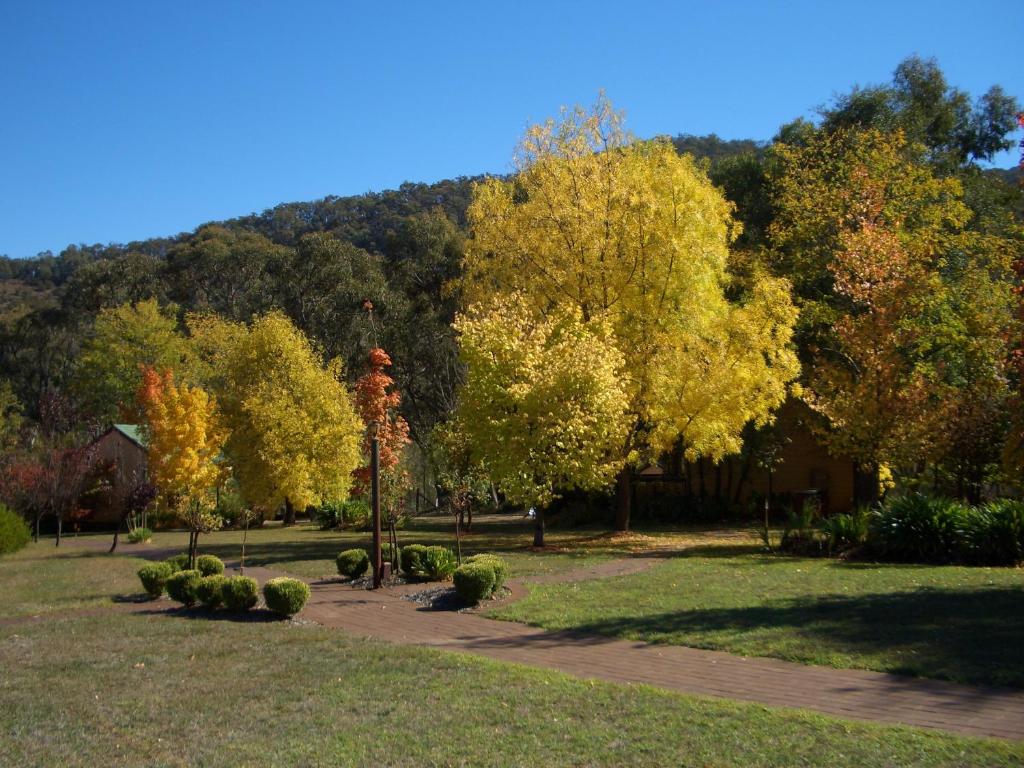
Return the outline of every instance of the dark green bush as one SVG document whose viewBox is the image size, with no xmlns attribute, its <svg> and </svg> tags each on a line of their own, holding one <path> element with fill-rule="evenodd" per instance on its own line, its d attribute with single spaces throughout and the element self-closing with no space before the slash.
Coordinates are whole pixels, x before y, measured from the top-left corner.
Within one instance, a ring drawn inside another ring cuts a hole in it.
<svg viewBox="0 0 1024 768">
<path fill-rule="evenodd" d="M 872 550 L 878 557 L 899 562 L 945 563 L 960 560 L 962 552 L 962 530 L 970 509 L 957 502 L 945 499 L 928 497 L 921 494 L 910 494 L 895 498 L 885 504 L 874 521 L 869 538 Z"/>
<path fill-rule="evenodd" d="M 963 561 L 973 564 L 996 566 L 1012 566 L 1024 562 L 1024 502 L 1002 498 L 971 509 L 963 515 L 960 532 L 961 536 L 960 551 Z"/>
<path fill-rule="evenodd" d="M 172 569 L 175 572 L 187 569 L 189 565 L 189 557 L 187 553 L 182 553 L 166 559 L 165 561 Z"/>
<path fill-rule="evenodd" d="M 264 599 L 268 608 L 273 612 L 286 616 L 293 616 L 300 611 L 310 596 L 310 590 L 307 584 L 297 579 L 284 577 L 277 577 L 266 582 L 263 588 Z"/>
<path fill-rule="evenodd" d="M 828 549 L 830 553 L 842 552 L 865 544 L 869 535 L 873 516 L 870 510 L 865 508 L 860 508 L 848 514 L 838 514 L 824 520 L 821 525 L 822 532 L 826 535 Z"/>
<path fill-rule="evenodd" d="M 15 552 L 27 545 L 31 538 L 30 528 L 22 517 L 4 505 L 0 504 L 0 554 L 6 554 Z"/>
<path fill-rule="evenodd" d="M 371 521 L 371 511 L 367 502 L 361 499 L 349 499 L 341 504 L 341 524 L 346 527 L 361 529 L 368 527 Z"/>
<path fill-rule="evenodd" d="M 218 557 L 211 555 L 202 555 L 197 557 L 196 564 L 196 568 L 205 576 L 218 575 L 223 574 L 225 567 L 223 562 Z"/>
<path fill-rule="evenodd" d="M 324 501 L 322 504 L 314 509 L 313 516 L 321 530 L 329 530 L 341 527 L 344 521 L 343 511 L 344 503 L 337 501 Z"/>
<path fill-rule="evenodd" d="M 456 558 L 453 551 L 449 548 L 441 546 L 428 546 L 421 557 L 419 569 L 413 573 L 418 578 L 430 581 L 446 581 L 451 578 L 457 564 Z"/>
<path fill-rule="evenodd" d="M 153 532 L 148 528 L 137 528 L 128 534 L 127 538 L 129 542 L 134 544 L 147 542 L 152 538 Z"/>
<path fill-rule="evenodd" d="M 492 591 L 497 591 L 503 586 L 509 575 L 509 568 L 507 562 L 499 556 L 488 553 L 482 553 L 472 556 L 466 560 L 466 564 L 482 564 L 491 568 L 494 572 L 494 583 Z"/>
<path fill-rule="evenodd" d="M 337 570 L 340 575 L 355 579 L 362 575 L 368 570 L 370 563 L 369 557 L 366 551 L 362 549 L 351 549 L 340 552 L 336 559 Z"/>
<path fill-rule="evenodd" d="M 223 604 L 223 585 L 227 578 L 222 575 L 218 574 L 203 576 L 196 587 L 196 594 L 199 602 L 212 609 L 216 608 Z"/>
<path fill-rule="evenodd" d="M 461 601 L 473 606 L 492 594 L 495 588 L 495 569 L 487 563 L 477 562 L 463 565 L 454 570 L 453 577 L 456 592 Z"/>
<path fill-rule="evenodd" d="M 150 597 L 157 598 L 161 596 L 165 590 L 168 578 L 174 573 L 172 566 L 165 562 L 147 564 L 139 569 L 137 574 L 145 590 Z"/>
<path fill-rule="evenodd" d="M 258 585 L 255 579 L 243 576 L 233 576 L 224 578 L 221 588 L 222 599 L 226 608 L 231 611 L 239 612 L 248 610 L 255 606 L 258 601 Z"/>
<path fill-rule="evenodd" d="M 182 570 L 170 575 L 166 582 L 166 588 L 169 596 L 176 601 L 188 606 L 194 605 L 197 600 L 196 590 L 202 576 L 198 570 Z"/>
<path fill-rule="evenodd" d="M 422 568 L 421 561 L 427 549 L 426 545 L 416 544 L 410 544 L 401 548 L 400 555 L 400 563 L 401 569 L 408 577 L 415 578 L 417 572 Z"/>
</svg>

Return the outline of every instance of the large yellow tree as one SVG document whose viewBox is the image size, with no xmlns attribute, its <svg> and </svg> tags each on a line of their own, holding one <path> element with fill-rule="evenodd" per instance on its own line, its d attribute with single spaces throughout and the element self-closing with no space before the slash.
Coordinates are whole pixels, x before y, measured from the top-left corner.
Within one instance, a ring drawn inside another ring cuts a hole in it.
<svg viewBox="0 0 1024 768">
<path fill-rule="evenodd" d="M 325 362 L 316 348 L 282 313 L 273 312 L 256 319 L 249 327 L 208 316 L 189 319 L 198 347 L 208 355 L 210 381 L 221 402 L 225 419 L 232 432 L 225 446 L 242 493 L 249 503 L 273 509 L 284 503 L 287 521 L 294 520 L 294 511 L 330 499 L 346 499 L 351 485 L 351 474 L 360 462 L 359 441 L 363 427 L 342 378 L 341 360 Z"/>
<path fill-rule="evenodd" d="M 738 232 L 730 204 L 689 156 L 679 156 L 668 141 L 635 142 L 622 128 L 622 118 L 602 96 L 590 111 L 578 107 L 526 131 L 515 156 L 516 174 L 508 180 L 492 178 L 477 186 L 469 212 L 472 236 L 467 244 L 463 290 L 467 304 L 486 303 L 494 295 L 521 294 L 538 319 L 553 309 L 578 312 L 582 323 L 601 322 L 611 329 L 610 343 L 623 358 L 622 382 L 627 394 L 628 425 L 617 454 L 622 465 L 616 527 L 625 531 L 629 523 L 629 466 L 656 458 L 656 454 L 680 441 L 690 456 L 704 455 L 718 458 L 739 449 L 741 428 L 747 420 L 765 421 L 785 397 L 786 385 L 799 371 L 790 340 L 795 314 L 785 281 L 760 276 L 738 286 L 729 273 L 730 244 Z"/>
</svg>

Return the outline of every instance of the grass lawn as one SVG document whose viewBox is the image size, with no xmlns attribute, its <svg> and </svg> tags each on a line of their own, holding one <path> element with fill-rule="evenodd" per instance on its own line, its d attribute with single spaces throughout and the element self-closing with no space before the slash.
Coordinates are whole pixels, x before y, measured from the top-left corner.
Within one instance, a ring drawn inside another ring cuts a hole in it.
<svg viewBox="0 0 1024 768">
<path fill-rule="evenodd" d="M 1024 569 L 858 564 L 832 560 L 780 557 L 758 554 L 755 547 L 694 549 L 642 574 L 574 583 L 532 585 L 527 599 L 493 610 L 493 617 L 524 622 L 551 629 L 572 628 L 595 634 L 714 649 L 755 656 L 769 656 L 809 663 L 895 672 L 964 682 L 1024 686 Z"/>
<path fill-rule="evenodd" d="M 462 536 L 463 555 L 495 551 L 509 562 L 512 578 L 528 578 L 593 564 L 638 552 L 656 550 L 675 551 L 683 547 L 720 541 L 730 541 L 737 535 L 699 529 L 691 531 L 656 531 L 645 534 L 612 535 L 603 530 L 553 530 L 547 534 L 548 546 L 542 551 L 532 550 L 532 524 L 520 515 L 488 515 L 477 518 L 472 533 Z M 315 526 L 304 522 L 286 529 L 276 522 L 248 532 L 246 559 L 249 564 L 270 566 L 307 578 L 336 575 L 335 556 L 342 550 L 354 547 L 370 547 L 370 533 L 355 531 L 321 531 Z M 438 544 L 455 547 L 454 531 L 450 517 L 424 517 L 412 520 L 399 534 L 399 544 Z M 200 551 L 233 560 L 239 558 L 242 531 L 226 530 L 200 536 Z M 158 548 L 187 546 L 187 533 L 179 531 L 155 533 L 152 546 Z"/>
<path fill-rule="evenodd" d="M 17 553 L 0 557 L 0 618 L 29 615 L 109 604 L 115 596 L 138 594 L 140 587 L 135 571 L 146 561 L 128 557 L 111 557 L 104 554 L 75 548 L 73 540 L 69 538 L 60 549 L 55 547 L 51 538 L 29 546 Z"/>
<path fill-rule="evenodd" d="M 0 765 L 169 765 L 672 765 L 815 766 L 826 760 L 830 766 L 1010 766 L 1024 762 L 1024 744 L 958 738 L 944 734 L 848 722 L 751 705 L 682 696 L 646 688 L 583 681 L 555 673 L 436 651 L 356 640 L 318 626 L 278 622 L 215 620 L 177 615 L 109 615 L 0 627 Z"/>
</svg>

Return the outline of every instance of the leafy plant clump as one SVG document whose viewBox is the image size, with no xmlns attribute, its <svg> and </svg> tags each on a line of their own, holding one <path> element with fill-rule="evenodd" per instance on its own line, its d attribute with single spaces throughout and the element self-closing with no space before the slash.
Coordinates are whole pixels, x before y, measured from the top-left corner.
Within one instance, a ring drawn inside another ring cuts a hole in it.
<svg viewBox="0 0 1024 768">
<path fill-rule="evenodd" d="M 959 560 L 963 550 L 962 533 L 971 513 L 969 507 L 954 501 L 917 494 L 910 494 L 895 498 L 883 506 L 872 528 L 869 540 L 872 551 L 882 559 L 901 562 L 946 563 Z"/>
<path fill-rule="evenodd" d="M 0 504 L 0 555 L 16 552 L 26 546 L 31 537 L 31 531 L 23 518 L 3 504 Z"/>
<path fill-rule="evenodd" d="M 863 546 L 867 541 L 870 534 L 873 515 L 868 508 L 859 508 L 848 514 L 837 514 L 824 520 L 821 525 L 821 529 L 826 538 L 829 553 L 834 554 L 843 552 Z"/>
<path fill-rule="evenodd" d="M 428 581 L 446 581 L 451 579 L 456 568 L 457 562 L 454 552 L 449 548 L 441 546 L 430 546 L 425 549 L 420 559 L 418 568 L 412 572 L 415 577 Z"/>
<path fill-rule="evenodd" d="M 224 605 L 228 610 L 236 612 L 248 611 L 258 603 L 258 584 L 254 578 L 242 576 L 225 577 L 221 590 Z"/>
<path fill-rule="evenodd" d="M 137 573 L 144 589 L 149 596 L 155 599 L 160 597 L 165 590 L 166 586 L 168 580 L 174 572 L 171 566 L 165 562 L 147 564 L 140 568 Z"/>
<path fill-rule="evenodd" d="M 427 547 L 421 544 L 409 544 L 402 548 L 401 547 L 399 560 L 401 569 L 409 578 L 416 578 L 416 573 L 421 570 L 423 557 L 426 553 Z"/>
<path fill-rule="evenodd" d="M 166 588 L 169 596 L 176 601 L 186 606 L 192 606 L 197 602 L 198 596 L 196 591 L 202 576 L 198 570 L 190 569 L 176 572 L 169 576 L 166 582 Z"/>
<path fill-rule="evenodd" d="M 343 551 L 337 556 L 336 561 L 337 568 L 339 575 L 354 579 L 364 574 L 369 568 L 370 563 L 368 553 L 362 549 L 351 549 Z"/>
<path fill-rule="evenodd" d="M 455 590 L 461 601 L 470 605 L 475 605 L 492 594 L 495 588 L 495 571 L 493 567 L 481 562 L 468 563 L 459 567 L 454 571 L 453 578 Z"/>
<path fill-rule="evenodd" d="M 196 587 L 196 594 L 199 601 L 205 606 L 211 609 L 215 609 L 222 605 L 224 601 L 223 594 L 223 588 L 224 584 L 227 579 L 223 575 L 217 574 L 204 576 L 200 579 Z"/>
<path fill-rule="evenodd" d="M 223 561 L 218 557 L 211 555 L 201 555 L 196 560 L 196 568 L 205 576 L 218 575 L 223 574 L 225 567 Z"/>
<path fill-rule="evenodd" d="M 127 538 L 129 542 L 135 544 L 148 542 L 152 539 L 153 533 L 151 529 L 147 528 L 137 528 L 128 534 Z"/>
<path fill-rule="evenodd" d="M 1012 566 L 1024 562 L 1024 501 L 1003 499 L 972 508 L 962 516 L 960 531 L 960 554 L 964 562 L 981 565 L 1002 566 Z"/>
<path fill-rule="evenodd" d="M 280 577 L 269 580 L 263 588 L 264 599 L 268 608 L 272 611 L 286 617 L 293 616 L 299 612 L 307 601 L 310 595 L 310 589 L 306 583 L 297 579 L 285 577 Z"/>
</svg>

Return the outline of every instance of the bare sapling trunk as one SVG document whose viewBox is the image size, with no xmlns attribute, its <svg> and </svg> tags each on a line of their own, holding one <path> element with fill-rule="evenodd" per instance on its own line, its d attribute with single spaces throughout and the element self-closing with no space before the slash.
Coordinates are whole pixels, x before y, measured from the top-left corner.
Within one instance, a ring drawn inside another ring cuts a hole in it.
<svg viewBox="0 0 1024 768">
<path fill-rule="evenodd" d="M 617 476 L 616 495 L 615 530 L 619 532 L 628 532 L 630 527 L 631 509 L 631 476 L 629 467 L 623 467 Z"/>
</svg>

